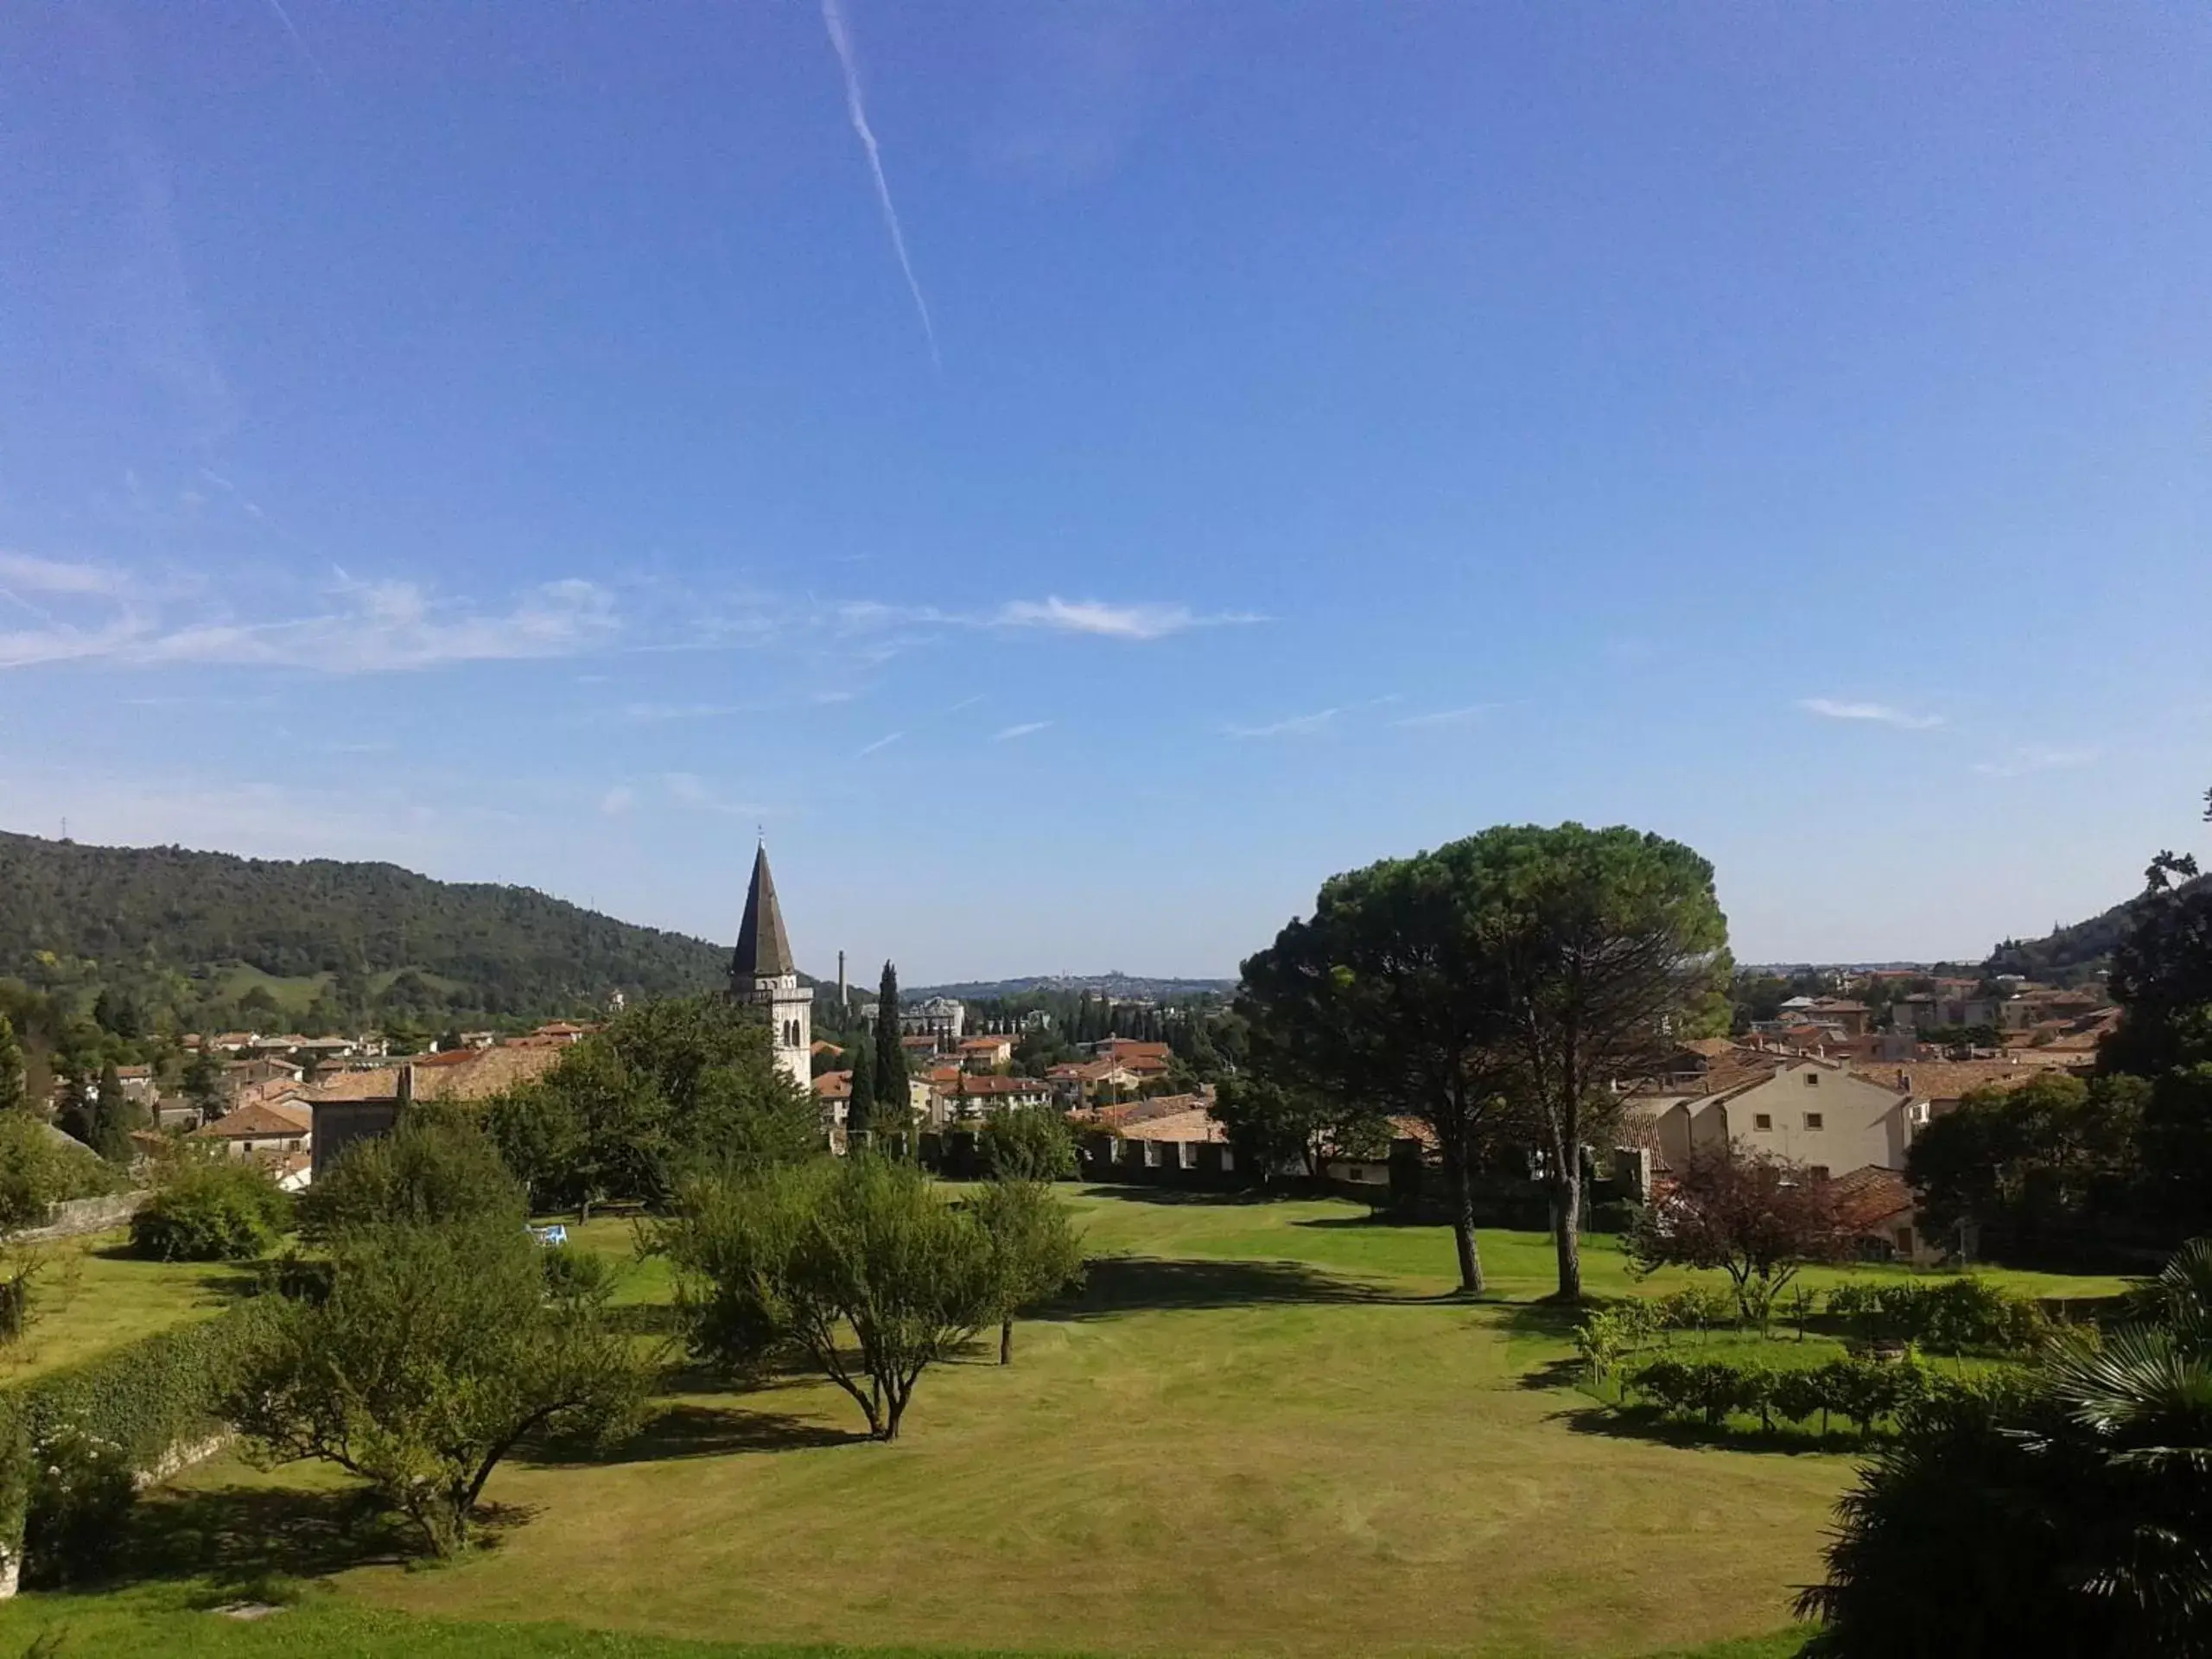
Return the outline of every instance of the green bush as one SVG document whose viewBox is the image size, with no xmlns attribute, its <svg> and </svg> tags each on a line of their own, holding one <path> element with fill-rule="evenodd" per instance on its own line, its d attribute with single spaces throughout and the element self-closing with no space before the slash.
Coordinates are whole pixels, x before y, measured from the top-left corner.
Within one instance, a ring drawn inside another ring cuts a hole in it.
<svg viewBox="0 0 2212 1659">
<path fill-rule="evenodd" d="M 2033 1300 L 2007 1292 L 1986 1280 L 1969 1275 L 1934 1281 L 1845 1284 L 1828 1293 L 1827 1312 L 1851 1322 L 1865 1338 L 1906 1341 L 1932 1351 L 2024 1353 L 2038 1347 L 2051 1328 L 2048 1317 Z"/>
<path fill-rule="evenodd" d="M 1694 1283 L 1657 1300 L 1660 1313 L 1665 1329 L 1707 1331 L 1736 1325 L 1740 1312 L 1733 1294 L 1719 1286 Z"/>
<path fill-rule="evenodd" d="M 246 1261 L 265 1255 L 277 1242 L 290 1219 L 291 1202 L 259 1166 L 240 1160 L 185 1162 L 168 1173 L 153 1197 L 134 1217 L 130 1231 L 134 1254 L 157 1260 Z"/>
<path fill-rule="evenodd" d="M 23 1577 L 26 1587 L 51 1587 L 93 1578 L 122 1541 L 123 1529 L 136 1496 L 135 1473 L 121 1446 L 73 1423 L 60 1427 L 36 1445 L 34 1476 L 25 1521 Z"/>
<path fill-rule="evenodd" d="M 1824 1435 L 1833 1417 L 1841 1417 L 1868 1435 L 1885 1420 L 1894 1421 L 1953 1394 L 1965 1384 L 1930 1370 L 1914 1355 L 1888 1363 L 1857 1356 L 1839 1357 L 1818 1367 L 1777 1369 L 1760 1361 L 1658 1359 L 1627 1375 L 1627 1388 L 1670 1414 L 1702 1420 L 1709 1427 L 1722 1427 L 1733 1412 L 1758 1415 L 1763 1428 L 1771 1429 L 1776 1421 L 1806 1423 L 1818 1414 Z"/>
<path fill-rule="evenodd" d="M 140 1475 L 162 1469 L 178 1448 L 203 1442 L 223 1431 L 213 1408 L 245 1341 L 243 1321 L 230 1314 L 148 1338 L 0 1392 L 0 1550 L 16 1554 L 29 1585 L 52 1585 L 83 1576 L 117 1541 Z"/>
<path fill-rule="evenodd" d="M 614 1268 L 604 1255 L 570 1243 L 543 1247 L 543 1265 L 549 1294 L 557 1300 L 602 1300 L 613 1289 Z"/>
</svg>

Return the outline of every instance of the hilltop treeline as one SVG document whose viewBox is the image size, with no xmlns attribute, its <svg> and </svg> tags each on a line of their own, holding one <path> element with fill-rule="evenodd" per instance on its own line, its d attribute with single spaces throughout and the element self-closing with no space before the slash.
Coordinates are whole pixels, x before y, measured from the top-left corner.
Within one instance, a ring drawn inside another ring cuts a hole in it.
<svg viewBox="0 0 2212 1659">
<path fill-rule="evenodd" d="M 0 833 L 0 972 L 86 1006 L 105 992 L 112 1018 L 149 1028 L 166 1016 L 186 1027 L 279 1013 L 278 1000 L 241 968 L 300 984 L 283 1013 L 331 1027 L 393 1016 L 428 1020 L 543 1017 L 603 1004 L 616 989 L 633 997 L 683 995 L 717 984 L 727 967 L 724 948 L 681 935 L 626 924 L 524 887 L 440 882 L 386 863 L 254 860 L 173 848 L 104 848 Z"/>
</svg>

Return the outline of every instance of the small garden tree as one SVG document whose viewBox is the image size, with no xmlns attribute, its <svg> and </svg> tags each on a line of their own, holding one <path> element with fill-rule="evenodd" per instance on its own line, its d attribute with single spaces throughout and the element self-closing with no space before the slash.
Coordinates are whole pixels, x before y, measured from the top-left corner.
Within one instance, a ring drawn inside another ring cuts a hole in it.
<svg viewBox="0 0 2212 1659">
<path fill-rule="evenodd" d="M 524 1194 L 489 1136 L 472 1121 L 431 1108 L 412 1109 L 390 1135 L 355 1140 L 299 1199 L 301 1232 L 312 1243 L 327 1243 L 347 1230 L 386 1224 L 435 1224 L 481 1218 L 519 1233 L 525 1221 Z"/>
<path fill-rule="evenodd" d="M 1009 1271 L 997 1245 L 972 1214 L 950 1203 L 936 1182 L 913 1164 L 866 1152 L 851 1156 L 692 1182 L 658 1242 L 679 1271 L 679 1301 L 694 1353 L 708 1362 L 744 1374 L 792 1362 L 819 1370 L 859 1404 L 874 1439 L 894 1440 L 924 1370 L 958 1351 L 1001 1313 Z"/>
<path fill-rule="evenodd" d="M 1796 1166 L 1763 1154 L 1721 1151 L 1695 1156 L 1669 1192 L 1644 1211 L 1630 1240 L 1630 1260 L 1646 1271 L 1667 1265 L 1723 1269 L 1732 1280 L 1742 1319 L 1764 1329 L 1775 1298 L 1806 1263 L 1844 1259 L 1852 1250 L 1854 1236 L 1831 1185 Z"/>
<path fill-rule="evenodd" d="M 224 1414 L 268 1463 L 320 1459 L 358 1476 L 417 1528 L 428 1548 L 442 1557 L 465 1549 L 483 1487 L 499 1462 L 530 1435 L 570 1433 L 611 1440 L 632 1425 L 644 1397 L 647 1374 L 631 1342 L 604 1318 L 604 1277 L 549 1273 L 541 1249 L 524 1230 L 498 1217 L 482 1217 L 435 1225 L 375 1224 L 343 1231 L 333 1245 L 328 1284 L 319 1296 L 264 1296 L 251 1306 L 248 1354 L 224 1402 Z"/>
<path fill-rule="evenodd" d="M 1061 1294 L 1081 1277 L 1084 1260 L 1080 1238 L 1070 1222 L 1066 1210 L 1045 1180 L 1014 1178 L 997 1179 L 985 1185 L 970 1201 L 970 1211 L 991 1244 L 995 1307 L 1001 1325 L 999 1362 L 1003 1366 L 1011 1363 L 1014 1321 L 1017 1315 Z"/>
<path fill-rule="evenodd" d="M 134 1255 L 166 1261 L 245 1261 L 259 1257 L 272 1249 L 290 1221 L 293 1203 L 261 1165 L 240 1158 L 188 1156 L 175 1159 L 163 1170 L 151 1198 L 133 1215 L 130 1234 Z"/>
<path fill-rule="evenodd" d="M 1039 1109 L 998 1111 L 987 1117 L 977 1135 L 977 1147 L 984 1165 L 994 1179 L 1050 1182 L 1076 1173 L 1075 1145 L 1066 1122 L 1057 1110 Z"/>
</svg>

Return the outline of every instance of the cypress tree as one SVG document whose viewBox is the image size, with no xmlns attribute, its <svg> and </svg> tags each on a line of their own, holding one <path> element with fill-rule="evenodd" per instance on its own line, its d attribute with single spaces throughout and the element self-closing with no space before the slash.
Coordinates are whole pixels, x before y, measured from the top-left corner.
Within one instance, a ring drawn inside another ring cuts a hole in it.
<svg viewBox="0 0 2212 1659">
<path fill-rule="evenodd" d="M 21 1109 L 27 1105 L 25 1068 L 22 1052 L 11 1023 L 4 1014 L 0 1014 L 0 1109 Z"/>
<path fill-rule="evenodd" d="M 124 1090 L 117 1066 L 111 1061 L 104 1065 L 99 1075 L 98 1098 L 92 1111 L 90 1143 L 100 1155 L 112 1162 L 128 1163 L 134 1149 L 128 1135 L 135 1125 L 136 1112 Z"/>
<path fill-rule="evenodd" d="M 856 1135 L 868 1129 L 874 1114 L 875 1095 L 870 1044 L 854 1041 L 850 1050 L 850 1092 L 847 1124 L 849 1135 Z"/>
<path fill-rule="evenodd" d="M 874 1041 L 874 1096 L 880 1105 L 894 1109 L 906 1106 L 908 1095 L 905 1052 L 900 1039 L 899 988 L 894 963 L 886 961 L 880 977 Z"/>
</svg>

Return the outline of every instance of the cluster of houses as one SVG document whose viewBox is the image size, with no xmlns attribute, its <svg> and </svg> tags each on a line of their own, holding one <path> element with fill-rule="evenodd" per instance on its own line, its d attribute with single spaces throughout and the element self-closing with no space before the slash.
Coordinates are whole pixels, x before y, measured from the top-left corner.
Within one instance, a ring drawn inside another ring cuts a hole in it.
<svg viewBox="0 0 2212 1659">
<path fill-rule="evenodd" d="M 1165 1086 L 1173 1065 L 1168 1044 L 1111 1038 L 1084 1046 L 1089 1058 L 1049 1067 L 1042 1078 L 1014 1075 L 1010 1071 L 1017 1039 L 1011 1034 L 956 1035 L 954 1027 L 902 1034 L 913 1117 L 925 1128 L 939 1129 L 975 1122 L 995 1112 L 1051 1107 L 1073 1112 L 1135 1098 Z M 849 1069 L 830 1069 L 814 1075 L 811 1086 L 833 1129 L 842 1128 L 852 1091 Z M 811 1054 L 836 1062 L 845 1052 L 833 1044 L 814 1042 Z"/>
<path fill-rule="evenodd" d="M 467 1034 L 460 1046 L 410 1058 L 391 1058 L 382 1039 L 308 1039 L 233 1032 L 185 1040 L 186 1048 L 229 1055 L 218 1075 L 213 1110 L 180 1096 L 161 1096 L 147 1067 L 122 1068 L 122 1081 L 161 1130 L 182 1131 L 187 1141 L 230 1155 L 267 1162 L 285 1190 L 300 1191 L 353 1137 L 387 1131 L 411 1100 L 483 1099 L 542 1074 L 594 1027 L 553 1021 L 522 1035 Z"/>
</svg>

